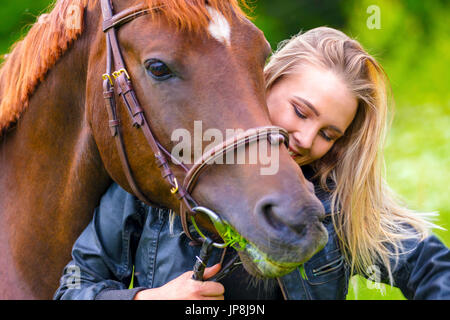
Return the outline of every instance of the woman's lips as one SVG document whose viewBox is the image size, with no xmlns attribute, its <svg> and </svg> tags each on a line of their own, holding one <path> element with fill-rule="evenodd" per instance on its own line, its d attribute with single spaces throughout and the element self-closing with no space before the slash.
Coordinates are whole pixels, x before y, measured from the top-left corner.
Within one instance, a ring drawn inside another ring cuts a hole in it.
<svg viewBox="0 0 450 320">
<path fill-rule="evenodd" d="M 298 164 L 301 165 L 307 164 L 311 161 L 310 160 L 308 157 L 301 154 L 289 146 L 288 150 L 289 154 L 294 161 Z"/>
<path fill-rule="evenodd" d="M 302 155 L 300 154 L 295 150 L 289 146 L 288 150 L 290 155 L 291 155 L 292 158 L 298 157 Z"/>
</svg>

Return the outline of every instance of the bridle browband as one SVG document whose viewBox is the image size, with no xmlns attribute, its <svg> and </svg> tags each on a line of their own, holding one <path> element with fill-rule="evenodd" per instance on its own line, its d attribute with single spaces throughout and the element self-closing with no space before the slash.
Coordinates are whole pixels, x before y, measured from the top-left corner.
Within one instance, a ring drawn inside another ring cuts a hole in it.
<svg viewBox="0 0 450 320">
<path fill-rule="evenodd" d="M 154 137 L 143 109 L 139 103 L 135 92 L 132 86 L 131 79 L 122 56 L 117 36 L 116 29 L 124 24 L 159 8 L 150 8 L 140 5 L 129 8 L 119 13 L 114 14 L 111 0 L 101 0 L 101 5 L 103 17 L 103 30 L 106 35 L 106 73 L 102 75 L 105 104 L 108 114 L 110 131 L 115 140 L 121 164 L 130 187 L 136 197 L 148 205 L 157 207 L 161 206 L 147 198 L 140 190 L 134 178 L 127 156 L 121 130 L 121 122 L 118 117 L 115 98 L 115 88 L 126 106 L 134 127 L 141 130 L 154 154 L 157 165 L 160 169 L 162 176 L 171 186 L 171 192 L 180 200 L 180 215 L 184 232 L 196 244 L 204 243 L 206 239 L 193 237 L 189 229 L 187 220 L 189 215 L 195 215 L 198 210 L 199 206 L 190 195 L 200 174 L 208 164 L 214 163 L 214 160 L 239 147 L 262 138 L 268 139 L 272 143 L 278 143 L 283 142 L 288 145 L 288 134 L 285 129 L 274 126 L 268 126 L 253 128 L 246 131 L 227 140 L 206 152 L 189 168 L 172 156 Z M 170 167 L 166 157 L 171 158 L 172 162 L 182 168 L 186 173 L 184 183 L 180 186 Z"/>
</svg>

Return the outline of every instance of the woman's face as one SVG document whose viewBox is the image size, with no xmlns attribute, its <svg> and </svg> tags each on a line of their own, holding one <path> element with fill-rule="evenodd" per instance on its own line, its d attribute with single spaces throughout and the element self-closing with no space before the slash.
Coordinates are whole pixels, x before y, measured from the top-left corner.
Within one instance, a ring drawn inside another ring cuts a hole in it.
<svg viewBox="0 0 450 320">
<path fill-rule="evenodd" d="M 267 94 L 267 102 L 271 119 L 273 124 L 285 128 L 289 133 L 290 139 L 289 148 L 295 161 L 301 165 L 308 164 L 324 156 L 338 139 L 343 135 L 355 116 L 357 108 L 357 100 L 353 93 L 349 90 L 343 80 L 338 77 L 334 72 L 314 66 L 302 66 L 297 73 L 287 75 L 276 82 Z"/>
</svg>

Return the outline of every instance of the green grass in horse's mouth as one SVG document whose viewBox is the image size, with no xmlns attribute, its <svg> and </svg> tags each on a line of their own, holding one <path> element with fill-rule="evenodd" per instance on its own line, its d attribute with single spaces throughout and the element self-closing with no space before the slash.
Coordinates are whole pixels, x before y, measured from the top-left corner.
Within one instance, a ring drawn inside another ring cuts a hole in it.
<svg viewBox="0 0 450 320">
<path fill-rule="evenodd" d="M 238 251 L 245 251 L 246 253 L 261 272 L 267 276 L 276 276 L 280 274 L 285 274 L 299 266 L 299 263 L 293 262 L 278 262 L 273 260 L 268 257 L 266 253 L 262 252 L 253 244 L 246 239 L 241 235 L 232 227 L 228 224 L 225 224 L 224 228 L 221 230 L 220 235 L 224 241 L 227 245 L 232 247 Z"/>
<path fill-rule="evenodd" d="M 221 233 L 220 235 L 228 247 L 229 246 L 233 247 L 233 248 L 238 251 L 244 251 L 248 243 L 248 241 L 241 235 L 229 225 L 228 224 L 225 226 L 225 230 L 222 235 Z"/>
<path fill-rule="evenodd" d="M 287 273 L 293 270 L 301 264 L 297 262 L 286 262 L 276 261 L 272 259 L 264 252 L 259 249 L 256 245 L 245 238 L 239 233 L 228 223 L 214 214 L 206 211 L 207 215 L 209 213 L 212 222 L 216 230 L 223 240 L 225 245 L 233 248 L 237 251 L 242 252 L 255 266 L 264 277 L 276 277 Z M 204 239 L 205 237 L 197 225 L 193 216 L 191 216 L 192 222 L 197 231 Z"/>
</svg>

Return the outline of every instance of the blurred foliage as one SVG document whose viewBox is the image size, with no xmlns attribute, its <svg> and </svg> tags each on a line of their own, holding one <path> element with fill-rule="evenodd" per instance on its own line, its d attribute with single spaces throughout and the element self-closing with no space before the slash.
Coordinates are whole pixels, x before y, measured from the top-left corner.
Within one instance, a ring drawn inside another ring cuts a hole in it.
<svg viewBox="0 0 450 320">
<path fill-rule="evenodd" d="M 52 1 L 46 0 L 25 0 L 13 1 L 1 0 L 0 21 L 0 53 L 3 54 L 7 52 L 10 47 L 16 40 L 25 35 L 30 25 L 36 21 L 36 17 L 41 13 L 45 12 L 45 9 L 48 8 Z"/>
<path fill-rule="evenodd" d="M 250 14 L 257 26 L 262 30 L 274 50 L 279 42 L 296 34 L 301 30 L 305 31 L 318 26 L 327 26 L 340 29 L 346 26 L 346 9 L 344 5 L 345 1 L 341 0 L 288 1 L 290 0 L 272 1 L 268 0 L 264 1 L 255 1 L 251 0 L 248 2 L 254 9 Z"/>
<path fill-rule="evenodd" d="M 254 9 L 251 14 L 255 23 L 265 34 L 274 50 L 280 41 L 306 30 L 323 25 L 340 29 L 360 42 L 383 66 L 390 79 L 395 103 L 395 118 L 385 151 L 386 157 L 386 177 L 389 183 L 405 200 L 410 207 L 422 211 L 438 211 L 440 215 L 436 222 L 446 229 L 450 229 L 450 199 L 449 195 L 450 167 L 450 37 L 450 1 L 446 0 L 311 0 L 247 0 Z M 10 1 L 2 0 L 2 9 L 0 13 L 0 53 L 6 53 L 11 44 L 27 32 L 27 28 L 52 1 L 46 0 L 30 0 Z M 378 291 L 363 278 L 354 277 L 348 299 L 403 299 L 398 289 L 383 285 Z M 380 9 L 381 29 L 368 29 L 367 22 L 372 13 L 367 10 L 373 4 Z M 450 231 L 436 230 L 437 235 L 450 246 Z"/>
</svg>

